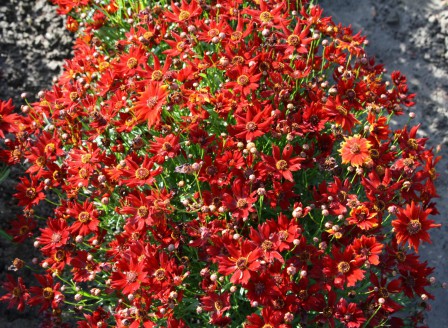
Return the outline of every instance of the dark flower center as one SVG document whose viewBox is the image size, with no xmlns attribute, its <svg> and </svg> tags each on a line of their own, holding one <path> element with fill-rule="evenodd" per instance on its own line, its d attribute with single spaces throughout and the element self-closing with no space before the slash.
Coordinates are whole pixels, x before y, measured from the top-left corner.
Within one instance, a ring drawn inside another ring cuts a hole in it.
<svg viewBox="0 0 448 328">
<path fill-rule="evenodd" d="M 339 263 L 337 267 L 339 272 L 344 274 L 350 271 L 350 264 L 347 262 L 343 261 Z"/>
<path fill-rule="evenodd" d="M 242 257 L 240 258 L 236 261 L 236 265 L 238 269 L 243 270 L 245 270 L 247 267 L 247 258 Z"/>
<path fill-rule="evenodd" d="M 276 168 L 281 171 L 287 170 L 288 166 L 288 163 L 284 160 L 278 160 L 276 164 Z"/>
<path fill-rule="evenodd" d="M 422 226 L 419 220 L 412 220 L 408 223 L 407 228 L 407 230 L 411 236 L 412 235 L 416 234 L 420 231 Z"/>
<path fill-rule="evenodd" d="M 145 168 L 140 168 L 135 171 L 135 176 L 136 178 L 141 180 L 146 179 L 149 175 L 149 170 Z"/>
<path fill-rule="evenodd" d="M 132 57 L 127 60 L 127 67 L 130 69 L 135 69 L 133 68 L 137 67 L 138 63 L 137 59 L 133 57 Z"/>
</svg>

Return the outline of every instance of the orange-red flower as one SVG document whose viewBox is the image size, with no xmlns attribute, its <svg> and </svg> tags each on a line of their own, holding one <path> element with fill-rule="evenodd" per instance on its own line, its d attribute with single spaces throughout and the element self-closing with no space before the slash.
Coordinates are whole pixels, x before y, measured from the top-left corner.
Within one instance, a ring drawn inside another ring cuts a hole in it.
<svg viewBox="0 0 448 328">
<path fill-rule="evenodd" d="M 440 227 L 440 224 L 435 224 L 433 220 L 428 220 L 427 216 L 432 213 L 432 209 L 423 209 L 412 201 L 411 205 L 407 205 L 405 209 L 398 209 L 397 220 L 392 221 L 392 226 L 394 227 L 397 241 L 401 244 L 408 242 L 410 247 L 413 247 L 418 254 L 418 248 L 421 240 L 431 243 L 430 237 L 427 231 L 431 228 Z"/>
<path fill-rule="evenodd" d="M 371 144 L 367 139 L 363 138 L 357 135 L 350 137 L 346 137 L 339 150 L 341 155 L 343 164 L 349 164 L 356 167 L 362 166 L 362 165 L 371 161 L 369 150 L 370 150 Z"/>
</svg>

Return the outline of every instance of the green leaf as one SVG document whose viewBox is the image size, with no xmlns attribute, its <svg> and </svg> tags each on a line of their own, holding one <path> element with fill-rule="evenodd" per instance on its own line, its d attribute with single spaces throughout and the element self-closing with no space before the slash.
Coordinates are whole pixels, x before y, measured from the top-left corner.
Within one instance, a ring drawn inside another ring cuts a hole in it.
<svg viewBox="0 0 448 328">
<path fill-rule="evenodd" d="M 4 165 L 3 165 L 1 166 L 0 167 L 0 183 L 1 183 L 8 177 L 10 172 L 10 168 L 8 166 Z"/>
</svg>

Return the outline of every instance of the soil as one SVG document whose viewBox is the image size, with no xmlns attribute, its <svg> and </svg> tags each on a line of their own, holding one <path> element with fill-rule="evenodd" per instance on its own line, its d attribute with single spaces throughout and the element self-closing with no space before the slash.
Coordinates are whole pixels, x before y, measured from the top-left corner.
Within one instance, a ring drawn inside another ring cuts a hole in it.
<svg viewBox="0 0 448 328">
<path fill-rule="evenodd" d="M 437 203 L 440 214 L 432 218 L 439 223 L 446 223 L 445 216 L 448 211 L 448 128 L 448 11 L 448 1 L 442 0 L 416 1 L 412 0 L 319 0 L 326 16 L 333 16 L 333 21 L 352 26 L 355 32 L 362 31 L 368 38 L 367 54 L 376 57 L 378 62 L 383 63 L 389 71 L 399 70 L 407 76 L 411 92 L 417 93 L 417 105 L 411 109 L 416 115 L 411 124 L 423 123 L 419 131 L 421 137 L 429 137 L 427 144 L 435 148 L 440 148 L 439 155 L 444 156 L 437 166 L 440 176 L 437 181 L 439 197 Z M 55 10 L 46 0 L 2 0 L 0 6 L 0 99 L 12 98 L 17 108 L 24 103 L 20 98 L 21 93 L 28 92 L 30 101 L 34 101 L 39 90 L 49 88 L 52 83 L 52 79 L 60 73 L 64 58 L 70 57 L 73 38 L 64 28 L 63 18 L 56 15 Z M 444 224 L 440 229 L 433 229 L 432 234 L 433 245 L 422 245 L 420 254 L 431 266 L 436 267 L 435 276 L 440 284 L 448 279 L 448 263 L 446 254 L 448 250 L 448 225 Z M 8 179 L 0 185 L 0 227 L 5 228 L 9 218 L 14 217 L 18 210 L 12 197 L 19 172 L 13 170 Z M 427 325 L 432 328 L 446 327 L 448 296 L 447 290 L 438 287 L 430 291 L 435 295 L 436 300 L 429 303 L 432 308 L 427 317 Z M 12 258 L 19 257 L 30 260 L 35 255 L 29 251 L 29 245 L 12 245 L 0 236 L 0 279 L 3 280 Z M 0 327 L 39 327 L 39 322 L 34 312 L 19 313 L 13 310 L 7 310 L 4 304 L 0 304 Z M 393 122 L 402 127 L 408 120 L 407 115 L 398 121 Z"/>
</svg>

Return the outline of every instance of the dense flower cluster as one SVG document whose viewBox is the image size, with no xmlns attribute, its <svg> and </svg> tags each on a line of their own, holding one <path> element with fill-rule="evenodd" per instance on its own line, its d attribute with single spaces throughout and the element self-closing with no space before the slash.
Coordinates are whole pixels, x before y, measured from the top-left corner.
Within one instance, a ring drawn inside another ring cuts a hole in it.
<svg viewBox="0 0 448 328">
<path fill-rule="evenodd" d="M 420 326 L 425 307 L 412 305 L 433 297 L 428 289 L 432 270 L 416 254 L 422 241 L 430 242 L 428 230 L 439 226 L 427 217 L 438 213 L 434 203 L 437 158 L 417 134 L 418 124 L 393 131 L 388 123 L 393 115 L 402 115 L 413 102 L 405 77 L 397 71 L 384 78 L 384 68 L 364 53 L 365 38 L 325 17 L 321 8 L 306 1 L 193 0 L 167 4 L 163 1 L 127 1 L 53 0 L 61 14 L 68 14 L 67 29 L 78 33 L 74 57 L 66 62 L 64 72 L 50 91 L 41 92 L 39 101 L 21 108 L 26 115 L 14 114 L 11 102 L 0 102 L 0 138 L 9 135 L 0 157 L 11 165 L 26 161 L 26 175 L 20 179 L 15 196 L 24 210 L 8 232 L 17 243 L 33 237 L 42 257 L 36 262 L 46 273 L 36 273 L 38 286 L 26 286 L 22 278 L 9 275 L 1 299 L 22 311 L 27 305 L 38 306 L 48 319 L 47 326 L 69 325 L 75 319 L 78 327 L 239 327 L 254 328 L 312 326 L 339 327 Z M 53 205 L 53 217 L 39 217 L 39 205 L 46 200 Z M 14 261 L 18 274 L 24 263 Z"/>
</svg>

